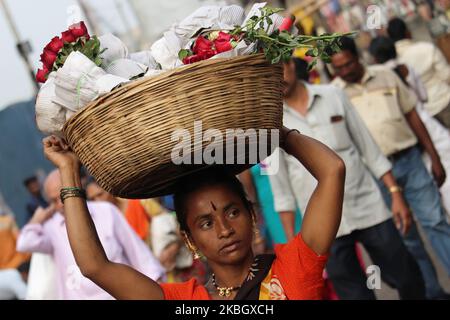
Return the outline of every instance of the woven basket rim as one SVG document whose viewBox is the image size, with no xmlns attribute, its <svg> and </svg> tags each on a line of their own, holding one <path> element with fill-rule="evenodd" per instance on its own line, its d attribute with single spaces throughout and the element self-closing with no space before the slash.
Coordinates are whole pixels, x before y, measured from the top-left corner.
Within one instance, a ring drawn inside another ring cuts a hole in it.
<svg viewBox="0 0 450 320">
<path fill-rule="evenodd" d="M 225 61 L 242 61 L 242 63 L 249 60 L 258 63 L 264 62 L 268 64 L 270 63 L 261 52 L 256 54 L 253 54 L 233 57 L 229 58 L 223 58 L 209 59 L 182 66 L 172 70 L 169 70 L 158 75 L 150 77 L 146 77 L 128 82 L 114 89 L 110 92 L 103 95 L 92 101 L 80 110 L 75 113 L 71 118 L 64 123 L 62 130 L 64 137 L 68 126 L 76 119 L 78 115 L 88 110 L 99 103 L 101 101 L 107 100 L 111 96 L 120 94 L 132 87 L 138 86 L 143 83 L 157 81 L 172 76 L 190 71 L 191 69 L 206 68 L 211 65 Z"/>
</svg>

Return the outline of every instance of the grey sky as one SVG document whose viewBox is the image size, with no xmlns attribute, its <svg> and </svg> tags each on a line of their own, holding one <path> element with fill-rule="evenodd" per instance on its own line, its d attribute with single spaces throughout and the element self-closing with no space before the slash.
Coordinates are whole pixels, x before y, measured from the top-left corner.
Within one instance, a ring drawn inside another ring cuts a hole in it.
<svg viewBox="0 0 450 320">
<path fill-rule="evenodd" d="M 35 70 L 41 66 L 40 57 L 43 48 L 53 36 L 59 35 L 78 14 L 75 6 L 78 2 L 74 0 L 5 0 L 13 17 L 20 35 L 22 39 L 30 41 L 33 51 L 30 58 Z M 0 82 L 0 110 L 12 103 L 30 99 L 33 94 L 33 86 L 25 66 L 16 50 L 16 43 L 3 12 L 0 12 L 0 41 L 1 45 L 0 62 L 1 77 Z M 103 32 L 119 32 L 123 30 L 124 26 L 113 4 L 116 1 L 120 3 L 121 0 L 93 0 L 89 1 L 94 10 L 102 14 L 93 15 Z M 126 13 L 132 25 L 136 24 L 129 12 Z"/>
</svg>

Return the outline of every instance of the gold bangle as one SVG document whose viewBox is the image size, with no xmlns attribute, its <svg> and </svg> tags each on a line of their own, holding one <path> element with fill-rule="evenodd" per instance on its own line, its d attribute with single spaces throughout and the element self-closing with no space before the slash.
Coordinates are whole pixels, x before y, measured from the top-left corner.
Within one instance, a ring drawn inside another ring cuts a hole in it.
<svg viewBox="0 0 450 320">
<path fill-rule="evenodd" d="M 389 191 L 391 194 L 394 193 L 398 192 L 402 192 L 402 188 L 396 185 L 394 186 L 389 187 Z"/>
</svg>

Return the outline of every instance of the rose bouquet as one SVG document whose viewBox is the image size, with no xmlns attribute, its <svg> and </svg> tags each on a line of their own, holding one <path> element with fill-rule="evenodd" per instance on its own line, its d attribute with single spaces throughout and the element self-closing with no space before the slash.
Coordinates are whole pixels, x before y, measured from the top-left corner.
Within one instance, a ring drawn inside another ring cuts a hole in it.
<svg viewBox="0 0 450 320">
<path fill-rule="evenodd" d="M 42 69 L 39 69 L 36 75 L 36 80 L 41 83 L 45 83 L 49 75 L 52 71 L 56 71 L 63 66 L 67 58 L 71 52 L 78 51 L 82 53 L 98 66 L 100 66 L 102 62 L 101 54 L 107 49 L 101 49 L 99 39 L 95 36 L 91 37 L 89 34 L 84 22 L 80 22 L 72 25 L 67 30 L 61 33 L 61 37 L 55 36 L 45 47 L 41 55 Z"/>
<path fill-rule="evenodd" d="M 63 124 L 78 111 L 92 101 L 121 84 L 127 82 L 136 77 L 143 76 L 150 67 L 155 67 L 156 64 L 146 52 L 129 55 L 128 50 L 120 39 L 110 34 L 98 37 L 89 35 L 88 31 L 83 21 L 69 27 L 66 31 L 62 32 L 60 37 L 56 36 L 46 45 L 41 56 L 42 68 L 36 73 L 36 80 L 43 84 L 37 97 L 36 106 L 36 120 L 39 128 L 42 132 L 60 135 Z"/>
<path fill-rule="evenodd" d="M 275 9 L 268 6 L 256 7 L 259 12 L 255 11 L 241 26 L 237 26 L 231 30 L 204 30 L 191 41 L 188 48 L 180 50 L 178 54 L 179 59 L 185 64 L 189 64 L 210 58 L 232 50 L 238 46 L 240 42 L 248 46 L 253 45 L 253 53 L 263 52 L 266 58 L 272 63 L 276 63 L 289 60 L 293 50 L 300 47 L 309 48 L 307 55 L 312 57 L 319 58 L 326 62 L 329 62 L 331 54 L 340 50 L 339 45 L 339 38 L 343 36 L 342 34 L 324 34 L 320 36 L 309 36 L 293 34 L 290 30 L 296 17 L 289 17 L 285 18 L 278 24 L 277 28 L 270 27 L 274 25 L 274 18 L 283 9 Z M 318 59 L 314 59 L 310 66 L 311 69 L 316 63 Z"/>
</svg>

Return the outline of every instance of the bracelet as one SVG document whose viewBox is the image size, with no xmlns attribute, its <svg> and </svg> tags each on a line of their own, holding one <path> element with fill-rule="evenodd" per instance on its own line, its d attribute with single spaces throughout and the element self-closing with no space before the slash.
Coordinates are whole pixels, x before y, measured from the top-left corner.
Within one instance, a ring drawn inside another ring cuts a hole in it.
<svg viewBox="0 0 450 320">
<path fill-rule="evenodd" d="M 82 189 L 78 187 L 65 187 L 60 190 L 60 197 L 62 204 L 67 198 L 74 197 L 79 197 L 85 199 L 86 199 L 86 192 Z"/>
<path fill-rule="evenodd" d="M 394 186 L 389 187 L 389 192 L 391 193 L 402 192 L 402 188 L 396 185 Z"/>
</svg>

